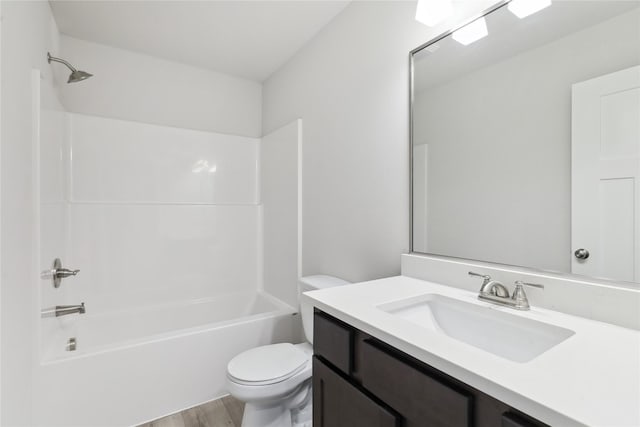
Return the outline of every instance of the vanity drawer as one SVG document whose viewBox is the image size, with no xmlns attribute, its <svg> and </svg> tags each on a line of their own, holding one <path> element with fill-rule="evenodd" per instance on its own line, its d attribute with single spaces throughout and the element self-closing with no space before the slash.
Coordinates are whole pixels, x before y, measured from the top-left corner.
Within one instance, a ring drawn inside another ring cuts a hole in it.
<svg viewBox="0 0 640 427">
<path fill-rule="evenodd" d="M 399 426 L 400 417 L 387 408 L 382 403 L 367 395 L 315 356 L 313 357 L 313 427 L 395 427 Z"/>
<path fill-rule="evenodd" d="M 351 374 L 353 366 L 353 357 L 354 329 L 348 325 L 323 313 L 316 312 L 314 315 L 314 329 L 313 333 L 314 341 L 314 354 L 321 357 L 340 370 L 347 375 Z"/>
<path fill-rule="evenodd" d="M 407 426 L 452 427 L 466 427 L 471 426 L 473 398 L 470 394 L 431 376 L 391 354 L 371 340 L 366 340 L 362 346 L 362 356 L 360 369 L 363 387 L 386 403 L 405 417 Z"/>
</svg>

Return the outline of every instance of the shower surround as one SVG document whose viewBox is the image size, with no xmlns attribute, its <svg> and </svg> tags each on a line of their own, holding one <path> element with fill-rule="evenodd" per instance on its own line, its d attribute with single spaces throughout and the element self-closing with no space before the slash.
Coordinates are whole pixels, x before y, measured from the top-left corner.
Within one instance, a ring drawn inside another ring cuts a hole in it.
<svg viewBox="0 0 640 427">
<path fill-rule="evenodd" d="M 61 258 L 65 267 L 81 269 L 77 276 L 65 279 L 56 290 L 48 280 L 40 280 L 39 304 L 43 308 L 65 304 L 86 303 L 87 314 L 39 319 L 39 352 L 34 379 L 35 425 L 128 425 L 140 423 L 222 396 L 226 364 L 235 354 L 255 346 L 296 339 L 297 334 L 296 309 L 264 292 L 262 284 L 262 206 L 260 202 L 260 139 L 183 129 L 70 113 L 59 109 L 37 108 L 38 121 L 34 161 L 37 165 L 36 193 L 39 198 L 39 265 L 45 268 L 56 258 Z M 77 350 L 66 351 L 68 339 L 76 338 Z"/>
</svg>

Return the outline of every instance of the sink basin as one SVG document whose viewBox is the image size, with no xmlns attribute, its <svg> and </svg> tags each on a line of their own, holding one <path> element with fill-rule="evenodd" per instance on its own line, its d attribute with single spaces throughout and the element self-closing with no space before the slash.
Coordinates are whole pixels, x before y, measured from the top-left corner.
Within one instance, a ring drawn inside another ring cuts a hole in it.
<svg viewBox="0 0 640 427">
<path fill-rule="evenodd" d="M 528 362 L 574 335 L 574 331 L 502 311 L 482 305 L 470 303 L 436 294 L 425 294 L 419 296 L 380 305 L 379 309 L 421 326 L 438 332 L 457 340 L 511 361 L 522 363 Z"/>
</svg>

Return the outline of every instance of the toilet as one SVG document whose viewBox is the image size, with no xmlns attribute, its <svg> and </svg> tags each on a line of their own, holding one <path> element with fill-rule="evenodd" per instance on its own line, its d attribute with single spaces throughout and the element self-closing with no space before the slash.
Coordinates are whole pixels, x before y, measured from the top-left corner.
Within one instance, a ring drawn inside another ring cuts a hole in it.
<svg viewBox="0 0 640 427">
<path fill-rule="evenodd" d="M 281 343 L 257 347 L 239 354 L 230 361 L 227 367 L 227 387 L 230 394 L 245 404 L 242 427 L 312 427 L 312 396 L 311 392 L 313 325 L 313 307 L 300 302 L 300 310 L 304 331 L 307 342 L 299 344 Z M 335 277 L 324 275 L 301 277 L 298 287 L 299 294 L 309 291 L 348 284 L 349 282 Z"/>
</svg>

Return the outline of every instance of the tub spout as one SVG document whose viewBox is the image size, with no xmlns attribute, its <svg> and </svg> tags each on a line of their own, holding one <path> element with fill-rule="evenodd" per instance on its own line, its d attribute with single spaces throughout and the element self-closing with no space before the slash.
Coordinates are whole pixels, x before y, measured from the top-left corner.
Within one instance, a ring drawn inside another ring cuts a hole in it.
<svg viewBox="0 0 640 427">
<path fill-rule="evenodd" d="M 86 311 L 84 302 L 79 305 L 59 305 L 52 308 L 44 309 L 40 312 L 42 317 L 57 317 L 76 313 L 80 314 L 84 314 Z"/>
</svg>

